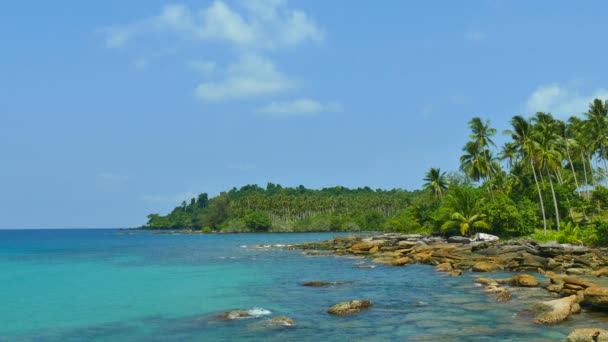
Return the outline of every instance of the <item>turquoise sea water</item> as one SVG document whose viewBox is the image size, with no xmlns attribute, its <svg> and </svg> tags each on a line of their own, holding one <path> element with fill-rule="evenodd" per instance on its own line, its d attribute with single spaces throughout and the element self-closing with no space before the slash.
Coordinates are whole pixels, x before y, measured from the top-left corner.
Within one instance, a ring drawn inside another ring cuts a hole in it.
<svg viewBox="0 0 608 342">
<path fill-rule="evenodd" d="M 0 231 L 0 341 L 230 341 L 234 340 L 255 341 L 384 341 L 447 340 L 464 341 L 525 340 L 550 341 L 563 339 L 572 328 L 583 326 L 608 327 L 608 315 L 584 312 L 557 326 L 535 326 L 526 310 L 537 299 L 548 299 L 544 290 L 532 289 L 513 292 L 513 301 L 506 303 L 497 303 L 472 282 L 476 275 L 470 273 L 454 278 L 435 272 L 430 266 L 386 267 L 380 266 L 374 269 L 360 269 L 353 266 L 366 260 L 347 258 L 305 256 L 299 251 L 257 248 L 256 244 L 292 243 L 331 238 L 334 234 L 153 235 L 149 232 L 129 232 L 126 236 L 115 230 L 38 230 L 34 231 Z M 376 304 L 369 310 L 349 317 L 332 317 L 324 311 L 339 301 L 368 298 Z M 223 321 L 216 319 L 217 314 L 230 309 L 268 309 L 272 314 L 257 318 Z M 294 327 L 274 327 L 264 324 L 264 320 L 278 316 L 287 316 L 297 321 Z M 303 281 L 346 281 L 343 285 L 326 288 L 309 288 L 300 286 Z"/>
</svg>

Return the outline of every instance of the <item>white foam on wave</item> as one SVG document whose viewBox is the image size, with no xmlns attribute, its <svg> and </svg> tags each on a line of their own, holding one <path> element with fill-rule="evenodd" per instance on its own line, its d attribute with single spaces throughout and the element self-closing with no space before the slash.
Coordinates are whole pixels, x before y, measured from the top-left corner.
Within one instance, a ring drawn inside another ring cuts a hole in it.
<svg viewBox="0 0 608 342">
<path fill-rule="evenodd" d="M 247 245 L 241 245 L 240 248 L 247 248 Z"/>
<path fill-rule="evenodd" d="M 249 315 L 256 317 L 273 314 L 272 313 L 270 310 L 269 310 L 261 308 L 254 308 L 247 311 Z"/>
</svg>

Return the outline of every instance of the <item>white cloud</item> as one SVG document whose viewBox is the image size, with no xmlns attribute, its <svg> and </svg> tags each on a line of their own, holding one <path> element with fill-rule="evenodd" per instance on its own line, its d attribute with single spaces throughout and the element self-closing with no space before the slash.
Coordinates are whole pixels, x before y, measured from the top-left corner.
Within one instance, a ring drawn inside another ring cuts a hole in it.
<svg viewBox="0 0 608 342">
<path fill-rule="evenodd" d="M 296 99 L 296 100 L 285 102 L 273 102 L 256 110 L 257 113 L 280 116 L 297 116 L 314 115 L 326 112 L 338 112 L 342 110 L 342 106 L 338 103 L 328 103 L 324 104 L 312 99 Z"/>
<path fill-rule="evenodd" d="M 288 79 L 286 75 L 276 69 L 274 65 L 271 61 L 255 55 L 243 55 L 238 62 L 228 67 L 227 73 L 227 77 L 223 80 L 216 82 L 205 82 L 200 84 L 195 90 L 195 95 L 200 99 L 207 102 L 218 102 L 233 99 L 243 99 L 276 94 L 294 88 L 296 83 Z"/>
<path fill-rule="evenodd" d="M 217 70 L 217 68 L 218 68 L 216 63 L 212 61 L 202 60 L 198 60 L 196 61 L 192 61 L 188 64 L 190 68 L 194 70 L 203 74 L 210 74 Z"/>
<path fill-rule="evenodd" d="M 470 41 L 477 42 L 485 40 L 486 36 L 483 32 L 479 31 L 470 31 L 465 34 L 465 39 L 469 40 Z"/>
<path fill-rule="evenodd" d="M 589 105 L 595 98 L 608 99 L 608 90 L 600 88 L 587 94 L 582 94 L 575 88 L 571 88 L 555 84 L 539 86 L 529 97 L 526 104 L 526 110 L 528 113 L 543 112 L 548 112 L 560 118 L 566 118 L 570 116 L 583 114 L 587 109 Z"/>
<path fill-rule="evenodd" d="M 169 5 L 164 7 L 158 15 L 120 26 L 115 25 L 99 29 L 106 35 L 106 47 L 111 48 L 123 47 L 139 35 L 167 32 L 177 34 L 182 38 L 186 39 L 223 41 L 239 47 L 250 49 L 268 49 L 294 46 L 306 41 L 322 41 L 324 37 L 322 30 L 302 11 L 288 8 L 285 0 L 243 1 L 241 10 L 239 11 L 220 0 L 216 0 L 207 7 L 196 10 L 182 5 Z"/>
</svg>

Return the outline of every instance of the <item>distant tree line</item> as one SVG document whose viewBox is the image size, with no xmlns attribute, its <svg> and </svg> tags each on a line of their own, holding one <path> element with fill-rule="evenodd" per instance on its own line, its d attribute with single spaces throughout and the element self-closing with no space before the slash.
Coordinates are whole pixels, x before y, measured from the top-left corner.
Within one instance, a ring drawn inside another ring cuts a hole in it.
<svg viewBox="0 0 608 342">
<path fill-rule="evenodd" d="M 469 235 L 479 231 L 484 231 L 507 237 L 530 236 L 540 239 L 554 239 L 564 242 L 608 244 L 608 188 L 608 101 L 594 99 L 587 111 L 564 121 L 555 118 L 549 113 L 539 112 L 531 117 L 515 116 L 510 120 L 510 129 L 502 132 L 511 139 L 499 148 L 493 140 L 497 133 L 488 120 L 475 117 L 469 121 L 470 132 L 462 150 L 459 171 L 447 173 L 433 167 L 425 174 L 423 190 L 409 191 L 400 189 L 386 190 L 373 190 L 368 187 L 353 189 L 338 186 L 319 190 L 308 189 L 303 186 L 292 188 L 270 183 L 264 188 L 252 184 L 225 192 L 213 198 L 204 193 L 177 207 L 166 216 L 149 214 L 147 227 L 157 229 L 188 229 L 231 232 L 254 231 L 348 231 L 367 230 Z"/>
</svg>

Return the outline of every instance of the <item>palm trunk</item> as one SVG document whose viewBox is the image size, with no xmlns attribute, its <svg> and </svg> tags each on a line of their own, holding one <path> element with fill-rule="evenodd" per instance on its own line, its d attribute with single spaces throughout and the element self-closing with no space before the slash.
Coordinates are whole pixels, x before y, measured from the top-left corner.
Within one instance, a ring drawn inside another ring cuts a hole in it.
<svg viewBox="0 0 608 342">
<path fill-rule="evenodd" d="M 558 231 L 560 228 L 560 217 L 559 213 L 558 206 L 554 189 L 553 184 L 549 170 L 549 169 L 546 165 L 545 168 L 548 176 L 551 190 L 554 204 L 555 214 L 557 229 Z"/>
<path fill-rule="evenodd" d="M 570 164 L 572 173 L 573 173 L 575 184 L 580 197 L 581 192 L 578 182 L 576 174 L 572 161 L 569 148 L 567 148 L 567 154 L 568 160 Z"/>
<path fill-rule="evenodd" d="M 546 218 L 543 201 L 539 183 L 538 180 L 532 160 L 530 160 L 531 167 L 533 172 L 534 178 L 536 185 L 539 197 L 539 201 L 541 209 L 543 220 L 544 235 L 548 234 L 547 233 L 547 225 Z"/>
<path fill-rule="evenodd" d="M 583 164 L 584 171 L 585 187 L 585 191 L 588 199 L 589 195 L 589 186 L 588 181 L 586 164 L 586 160 L 585 156 L 583 152 L 581 152 L 581 156 Z"/>
</svg>

